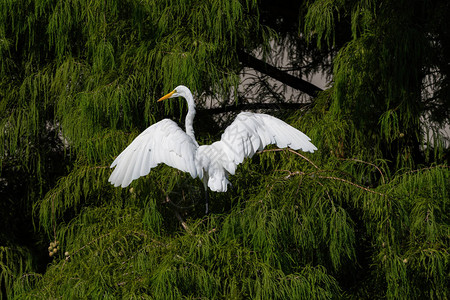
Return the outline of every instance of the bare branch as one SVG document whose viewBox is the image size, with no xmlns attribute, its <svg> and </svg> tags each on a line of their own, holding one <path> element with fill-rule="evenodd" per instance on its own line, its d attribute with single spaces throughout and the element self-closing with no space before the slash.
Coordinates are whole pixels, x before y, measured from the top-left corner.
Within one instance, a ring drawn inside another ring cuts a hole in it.
<svg viewBox="0 0 450 300">
<path fill-rule="evenodd" d="M 329 176 L 316 176 L 319 178 L 336 180 L 341 181 L 345 183 L 349 184 L 366 191 L 372 193 L 379 195 L 384 197 L 388 195 L 381 193 L 368 188 L 354 183 L 350 181 L 339 177 Z"/>
<path fill-rule="evenodd" d="M 238 51 L 238 55 L 240 60 L 244 65 L 254 69 L 257 71 L 267 75 L 279 81 L 305 93 L 312 97 L 316 97 L 318 92 L 322 91 L 322 89 L 311 83 L 300 78 L 296 77 L 273 66 L 265 62 L 254 57 L 243 51 Z"/>
<path fill-rule="evenodd" d="M 270 152 L 288 151 L 297 155 L 301 157 L 307 161 L 311 164 L 317 169 L 319 169 L 317 165 L 316 165 L 310 160 L 308 158 L 292 149 L 288 148 L 282 149 L 278 148 L 276 149 L 266 149 L 259 152 L 259 153 Z"/>
<path fill-rule="evenodd" d="M 192 235 L 192 231 L 190 229 L 184 221 L 181 216 L 178 212 L 177 210 L 173 210 L 174 213 L 177 218 L 180 222 L 182 226 L 186 231 L 188 234 Z M 166 194 L 166 202 L 171 203 L 173 203 L 172 202 L 168 196 Z"/>
<path fill-rule="evenodd" d="M 312 104 L 310 103 L 241 103 L 239 104 L 226 106 L 214 108 L 205 109 L 201 109 L 197 110 L 197 115 L 208 114 L 217 114 L 229 112 L 249 110 L 266 109 L 288 109 L 295 110 L 305 108 Z"/>
<path fill-rule="evenodd" d="M 374 164 L 372 164 L 372 163 L 357 159 L 353 158 L 349 159 L 345 159 L 343 158 L 340 160 L 354 161 L 367 164 L 376 168 L 381 175 L 382 179 L 382 183 L 385 184 L 385 178 L 383 173 L 379 167 Z"/>
</svg>

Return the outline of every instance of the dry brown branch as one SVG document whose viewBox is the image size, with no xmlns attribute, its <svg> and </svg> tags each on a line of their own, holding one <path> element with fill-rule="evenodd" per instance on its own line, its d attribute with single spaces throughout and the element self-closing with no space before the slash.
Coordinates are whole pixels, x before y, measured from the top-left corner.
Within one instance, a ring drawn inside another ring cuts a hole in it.
<svg viewBox="0 0 450 300">
<path fill-rule="evenodd" d="M 318 166 L 313 163 L 313 162 L 303 155 L 289 148 L 282 149 L 278 148 L 274 149 L 266 149 L 259 152 L 260 153 L 269 152 L 273 152 L 288 151 L 303 158 L 304 159 L 314 166 L 317 169 L 319 169 Z"/>
<path fill-rule="evenodd" d="M 379 167 L 372 163 L 368 162 L 358 159 L 355 158 L 345 159 L 344 158 L 340 160 L 354 161 L 370 165 L 377 169 L 380 174 L 382 179 L 382 183 L 385 184 L 385 178 L 383 173 Z"/>
<path fill-rule="evenodd" d="M 341 181 L 345 183 L 349 184 L 366 191 L 372 193 L 379 195 L 384 197 L 388 195 L 381 193 L 368 188 L 354 183 L 348 180 L 342 178 L 331 176 L 316 176 L 319 178 L 336 180 Z"/>
<path fill-rule="evenodd" d="M 281 172 L 286 172 L 289 174 L 283 178 L 288 179 L 291 177 L 298 175 L 308 175 L 313 177 L 316 176 L 317 178 L 328 179 L 336 180 L 349 184 L 366 191 L 372 193 L 377 194 L 384 197 L 388 195 L 381 193 L 380 193 L 366 187 L 357 184 L 343 178 L 338 177 L 330 176 L 317 175 L 317 173 L 323 172 L 327 172 L 324 170 L 320 170 L 316 172 L 311 173 L 307 173 L 300 171 L 294 171 L 294 172 L 287 170 L 275 170 Z M 323 186 L 320 182 L 319 185 Z M 270 192 L 271 188 L 269 191 Z"/>
<path fill-rule="evenodd" d="M 300 171 L 295 171 L 293 172 L 289 170 L 284 169 L 282 170 L 274 170 L 277 172 L 285 172 L 289 174 L 285 176 L 284 179 L 289 179 L 291 177 L 298 175 L 307 175 L 307 173 Z"/>
<path fill-rule="evenodd" d="M 450 166 L 444 165 L 437 165 L 435 166 L 427 167 L 419 169 L 409 171 L 404 174 L 413 173 L 424 171 L 425 171 L 433 169 L 444 168 L 450 168 Z"/>
<path fill-rule="evenodd" d="M 178 212 L 177 210 L 173 210 L 174 213 L 177 218 L 180 222 L 182 226 L 186 231 L 187 233 L 191 235 L 193 234 L 189 227 L 187 225 L 184 221 L 181 216 Z M 166 197 L 166 202 L 171 203 L 173 203 L 172 202 L 167 194 Z"/>
</svg>

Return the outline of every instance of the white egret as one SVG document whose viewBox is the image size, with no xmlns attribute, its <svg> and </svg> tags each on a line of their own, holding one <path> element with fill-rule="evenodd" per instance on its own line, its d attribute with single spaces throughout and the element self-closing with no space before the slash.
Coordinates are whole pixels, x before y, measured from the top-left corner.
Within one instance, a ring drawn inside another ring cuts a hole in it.
<svg viewBox="0 0 450 300">
<path fill-rule="evenodd" d="M 206 198 L 206 213 L 208 213 L 208 186 L 212 191 L 226 192 L 229 183 L 228 174 L 234 175 L 237 167 L 247 157 L 251 157 L 258 151 L 263 150 L 266 145 L 275 144 L 280 148 L 288 147 L 294 150 L 301 150 L 307 152 L 313 152 L 318 149 L 310 142 L 310 138 L 300 131 L 275 117 L 265 114 L 246 112 L 241 112 L 232 123 L 225 130 L 220 140 L 210 145 L 199 146 L 194 136 L 193 121 L 196 112 L 194 100 L 191 92 L 187 87 L 180 85 L 171 92 L 159 99 L 158 102 L 169 98 L 182 97 L 187 101 L 188 111 L 185 121 L 185 132 L 175 122 L 169 119 L 164 119 L 150 126 L 138 136 L 131 143 L 111 164 L 111 168 L 115 167 L 108 181 L 116 186 L 126 187 L 134 180 L 147 174 L 161 162 L 185 172 L 189 172 L 192 177 L 202 179 L 205 188 Z"/>
</svg>

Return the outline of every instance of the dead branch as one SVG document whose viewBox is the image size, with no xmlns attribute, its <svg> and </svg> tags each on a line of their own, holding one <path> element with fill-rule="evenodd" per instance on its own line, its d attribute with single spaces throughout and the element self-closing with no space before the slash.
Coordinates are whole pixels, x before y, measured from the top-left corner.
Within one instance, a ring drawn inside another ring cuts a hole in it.
<svg viewBox="0 0 450 300">
<path fill-rule="evenodd" d="M 182 226 L 186 231 L 187 233 L 191 235 L 193 234 L 189 227 L 187 225 L 184 221 L 181 216 L 178 212 L 177 210 L 173 210 L 174 213 L 177 218 L 180 222 Z M 171 203 L 173 204 L 168 195 L 166 195 L 166 202 Z"/>
</svg>

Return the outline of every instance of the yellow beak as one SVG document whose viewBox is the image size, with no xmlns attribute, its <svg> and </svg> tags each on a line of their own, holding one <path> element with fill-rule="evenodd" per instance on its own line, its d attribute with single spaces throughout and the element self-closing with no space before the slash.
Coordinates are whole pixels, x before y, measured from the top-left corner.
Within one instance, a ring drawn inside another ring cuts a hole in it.
<svg viewBox="0 0 450 300">
<path fill-rule="evenodd" d="M 173 90 L 173 91 L 167 94 L 158 100 L 156 101 L 159 102 L 165 100 L 171 97 L 176 91 L 177 90 Z"/>
</svg>

